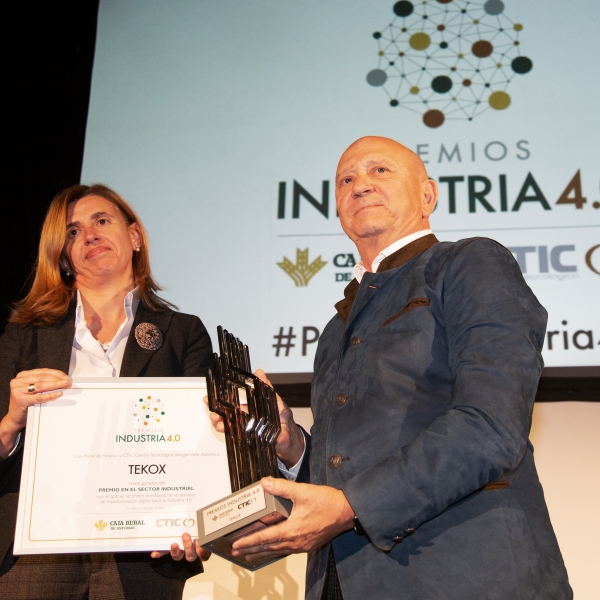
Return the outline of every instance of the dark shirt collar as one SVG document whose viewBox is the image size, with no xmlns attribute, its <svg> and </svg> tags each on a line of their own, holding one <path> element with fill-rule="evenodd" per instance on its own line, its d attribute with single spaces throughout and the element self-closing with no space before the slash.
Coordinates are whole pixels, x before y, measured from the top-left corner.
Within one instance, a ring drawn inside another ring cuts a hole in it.
<svg viewBox="0 0 600 600">
<path fill-rule="evenodd" d="M 377 270 L 378 273 L 400 267 L 438 242 L 434 234 L 429 234 L 410 243 L 393 253 L 382 261 Z M 344 291 L 344 298 L 334 305 L 342 320 L 346 323 L 350 314 L 352 307 L 360 286 L 357 280 L 353 279 Z"/>
</svg>

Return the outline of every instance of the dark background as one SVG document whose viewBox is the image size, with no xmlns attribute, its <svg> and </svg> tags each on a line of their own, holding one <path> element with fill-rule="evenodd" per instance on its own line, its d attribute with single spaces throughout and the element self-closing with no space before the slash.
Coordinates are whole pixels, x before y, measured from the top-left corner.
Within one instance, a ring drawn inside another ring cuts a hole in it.
<svg viewBox="0 0 600 600">
<path fill-rule="evenodd" d="M 76 2 L 32 3 L 7 3 L 1 7 L 4 75 L 4 143 L 2 216 L 0 236 L 2 263 L 0 295 L 0 334 L 4 329 L 13 303 L 27 293 L 31 281 L 30 275 L 35 262 L 40 230 L 48 205 L 55 194 L 80 181 L 96 34 L 98 0 L 81 0 Z M 540 383 L 536 401 L 569 400 L 600 400 L 600 367 L 546 369 Z M 292 406 L 308 406 L 310 395 L 310 373 L 303 378 L 278 376 L 276 386 Z"/>
<path fill-rule="evenodd" d="M 3 184 L 1 231 L 0 237 L 2 262 L 0 301 L 0 333 L 4 331 L 11 305 L 28 292 L 29 276 L 35 262 L 41 226 L 48 206 L 54 195 L 67 187 L 80 181 L 95 43 L 98 0 L 81 0 L 77 2 L 6 2 L 1 9 L 4 80 L 3 140 L 4 152 L 2 180 Z"/>
</svg>

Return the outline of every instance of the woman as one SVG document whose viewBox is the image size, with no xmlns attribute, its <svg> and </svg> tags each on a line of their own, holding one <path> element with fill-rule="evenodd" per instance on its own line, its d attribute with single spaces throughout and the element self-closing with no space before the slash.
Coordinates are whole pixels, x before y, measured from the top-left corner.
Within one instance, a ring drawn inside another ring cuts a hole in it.
<svg viewBox="0 0 600 600">
<path fill-rule="evenodd" d="M 213 356 L 210 338 L 198 317 L 175 312 L 172 305 L 156 295 L 160 289 L 151 274 L 146 231 L 131 207 L 115 192 L 103 185 L 75 185 L 56 196 L 49 208 L 42 230 L 37 266 L 31 292 L 14 308 L 0 345 L 0 462 L 0 598 L 105 598 L 126 599 L 143 598 L 180 599 L 186 579 L 202 571 L 195 543 L 187 533 L 182 536 L 182 548 L 174 542 L 169 553 L 140 553 L 25 556 L 15 557 L 12 552 L 27 408 L 39 401 L 38 393 L 50 390 L 60 390 L 44 395 L 44 402 L 60 398 L 62 389 L 70 387 L 72 377 L 204 376 Z"/>
</svg>

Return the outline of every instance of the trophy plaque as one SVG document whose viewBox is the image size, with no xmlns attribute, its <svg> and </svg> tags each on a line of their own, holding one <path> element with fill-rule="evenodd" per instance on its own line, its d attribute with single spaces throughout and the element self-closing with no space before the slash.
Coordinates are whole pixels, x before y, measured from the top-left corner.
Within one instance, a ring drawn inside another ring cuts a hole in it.
<svg viewBox="0 0 600 600">
<path fill-rule="evenodd" d="M 207 389 L 210 410 L 220 415 L 223 422 L 232 494 L 197 511 L 199 543 L 202 547 L 234 563 L 252 571 L 267 565 L 283 557 L 269 558 L 249 564 L 242 556 L 235 557 L 231 555 L 231 547 L 234 541 L 284 520 L 289 516 L 292 506 L 291 501 L 274 496 L 264 491 L 260 483 L 261 478 L 266 476 L 279 477 L 275 445 L 281 429 L 276 393 L 274 389 L 252 374 L 248 347 L 220 326 L 217 328 L 220 356 L 215 353 L 213 359 L 213 369 L 207 372 Z"/>
</svg>

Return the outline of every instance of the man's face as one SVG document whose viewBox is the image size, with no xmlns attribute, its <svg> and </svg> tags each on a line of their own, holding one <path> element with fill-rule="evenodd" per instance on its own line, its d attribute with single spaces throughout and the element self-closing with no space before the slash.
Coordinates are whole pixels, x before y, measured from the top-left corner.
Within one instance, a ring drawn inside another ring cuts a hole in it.
<svg viewBox="0 0 600 600">
<path fill-rule="evenodd" d="M 99 196 L 87 196 L 69 204 L 67 216 L 67 236 L 65 246 L 65 252 L 69 259 L 76 281 L 83 277 L 87 280 L 110 279 L 132 270 L 132 255 L 135 247 L 139 244 L 140 239 L 137 223 L 127 226 L 119 209 L 111 202 Z"/>
<path fill-rule="evenodd" d="M 385 138 L 367 137 L 359 140 L 350 146 L 340 159 L 336 175 L 336 200 L 342 227 L 346 233 L 355 243 L 370 237 L 377 237 L 383 241 L 389 240 L 389 244 L 406 235 L 425 228 L 423 223 L 435 205 L 435 198 L 424 209 L 424 197 L 433 188 L 437 192 L 434 183 L 428 180 L 426 172 L 420 159 L 410 151 L 394 141 Z"/>
</svg>

